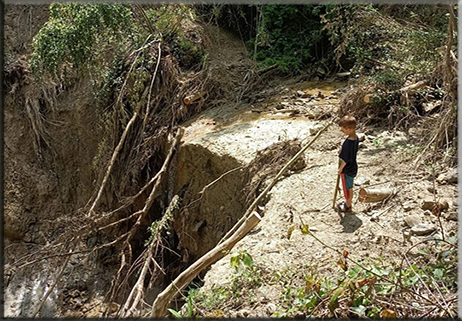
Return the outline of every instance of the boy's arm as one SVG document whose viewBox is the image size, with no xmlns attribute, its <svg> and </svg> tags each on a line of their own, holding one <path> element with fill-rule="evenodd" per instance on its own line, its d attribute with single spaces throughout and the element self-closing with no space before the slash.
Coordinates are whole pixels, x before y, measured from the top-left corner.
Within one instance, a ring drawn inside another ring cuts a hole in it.
<svg viewBox="0 0 462 321">
<path fill-rule="evenodd" d="M 340 165 L 338 171 L 339 176 L 342 172 L 344 167 L 345 167 L 346 163 L 343 159 L 340 159 Z"/>
</svg>

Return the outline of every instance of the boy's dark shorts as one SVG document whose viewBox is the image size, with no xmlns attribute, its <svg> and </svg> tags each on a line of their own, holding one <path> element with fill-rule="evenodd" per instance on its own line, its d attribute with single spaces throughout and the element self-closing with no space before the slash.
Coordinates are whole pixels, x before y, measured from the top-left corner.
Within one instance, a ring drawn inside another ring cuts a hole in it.
<svg viewBox="0 0 462 321">
<path fill-rule="evenodd" d="M 348 190 L 353 188 L 354 182 L 354 177 L 347 175 L 343 173 L 342 172 L 341 176 L 344 189 Z"/>
</svg>

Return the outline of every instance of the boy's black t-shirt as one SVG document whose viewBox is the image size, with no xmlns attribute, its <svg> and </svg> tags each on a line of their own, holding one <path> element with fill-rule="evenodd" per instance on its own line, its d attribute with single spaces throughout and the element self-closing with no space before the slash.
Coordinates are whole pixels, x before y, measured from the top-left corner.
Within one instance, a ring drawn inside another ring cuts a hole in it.
<svg viewBox="0 0 462 321">
<path fill-rule="evenodd" d="M 354 177 L 356 176 L 358 169 L 356 158 L 359 145 L 359 140 L 357 135 L 355 141 L 348 138 L 344 141 L 339 157 L 347 163 L 341 172 L 349 176 Z"/>
</svg>

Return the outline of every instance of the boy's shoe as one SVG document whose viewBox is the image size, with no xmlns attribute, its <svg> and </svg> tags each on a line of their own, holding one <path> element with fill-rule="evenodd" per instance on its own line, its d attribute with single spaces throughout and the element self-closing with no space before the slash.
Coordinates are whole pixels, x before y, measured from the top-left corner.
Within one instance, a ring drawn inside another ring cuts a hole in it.
<svg viewBox="0 0 462 321">
<path fill-rule="evenodd" d="M 343 201 L 337 205 L 337 209 L 341 212 L 350 212 L 352 208 L 347 206 L 345 201 Z"/>
</svg>

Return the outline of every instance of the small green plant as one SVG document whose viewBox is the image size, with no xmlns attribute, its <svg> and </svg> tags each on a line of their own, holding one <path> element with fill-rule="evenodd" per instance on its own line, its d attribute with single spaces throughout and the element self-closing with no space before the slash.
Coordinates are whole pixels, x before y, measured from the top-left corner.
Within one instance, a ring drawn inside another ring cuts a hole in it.
<svg viewBox="0 0 462 321">
<path fill-rule="evenodd" d="M 232 253 L 230 259 L 230 266 L 234 269 L 234 273 L 232 276 L 232 283 L 234 288 L 239 291 L 241 285 L 248 287 L 255 287 L 261 285 L 262 279 L 260 272 L 257 266 L 255 266 L 253 259 L 249 253 L 245 250 Z"/>
<path fill-rule="evenodd" d="M 160 240 L 161 234 L 163 232 L 169 234 L 168 227 L 168 223 L 173 220 L 173 215 L 172 211 L 179 209 L 180 204 L 182 199 L 178 198 L 171 208 L 167 209 L 163 216 L 160 220 L 152 222 L 150 226 L 147 229 L 149 233 L 149 238 L 145 242 L 145 246 L 149 246 L 152 242 Z"/>
<path fill-rule="evenodd" d="M 373 77 L 373 81 L 381 88 L 386 91 L 392 90 L 396 90 L 402 87 L 404 83 L 403 79 L 405 79 L 402 73 L 392 69 L 386 69 L 379 72 L 375 73 Z"/>
<path fill-rule="evenodd" d="M 199 316 L 206 317 L 223 317 L 225 308 L 231 308 L 236 307 L 253 300 L 253 289 L 261 286 L 263 281 L 261 276 L 261 272 L 248 252 L 244 250 L 232 253 L 230 257 L 230 263 L 233 273 L 230 277 L 230 282 L 222 286 L 215 286 L 214 284 L 206 294 L 197 287 L 189 290 L 186 301 L 186 306 L 181 311 L 187 311 L 187 316 L 185 312 L 169 311 L 176 317 L 195 317 Z"/>
<path fill-rule="evenodd" d="M 372 143 L 374 147 L 378 148 L 382 145 L 382 141 L 381 140 L 376 138 L 376 139 L 373 140 Z"/>
<path fill-rule="evenodd" d="M 198 289 L 193 289 L 189 291 L 189 294 L 186 301 L 186 311 L 184 316 L 180 311 L 178 311 L 169 308 L 168 311 L 176 318 L 191 318 L 195 316 L 195 309 L 193 306 L 193 300 L 197 295 L 197 293 Z"/>
</svg>

